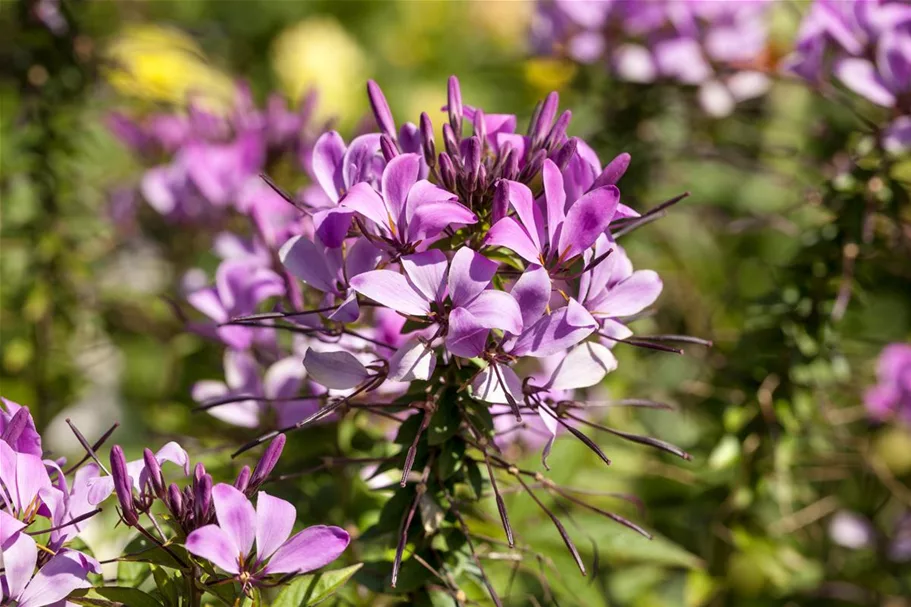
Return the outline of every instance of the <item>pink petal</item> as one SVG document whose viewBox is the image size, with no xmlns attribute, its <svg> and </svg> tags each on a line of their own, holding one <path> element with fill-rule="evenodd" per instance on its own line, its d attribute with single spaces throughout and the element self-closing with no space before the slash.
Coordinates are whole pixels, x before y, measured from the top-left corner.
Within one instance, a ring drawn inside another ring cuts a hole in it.
<svg viewBox="0 0 911 607">
<path fill-rule="evenodd" d="M 5 585 L 10 597 L 14 598 L 19 597 L 33 575 L 37 560 L 37 547 L 35 542 L 28 534 L 17 532 L 24 526 L 4 511 L 0 511 L 0 522 L 2 526 L 0 548 L 2 552 L 5 571 Z"/>
<path fill-rule="evenodd" d="M 271 365 L 264 375 L 263 384 L 264 395 L 268 398 L 289 398 L 298 394 L 306 373 L 301 361 L 296 356 L 289 356 L 278 361 Z"/>
<path fill-rule="evenodd" d="M 335 279 L 326 262 L 326 255 L 324 250 L 303 236 L 294 236 L 285 243 L 279 251 L 279 259 L 287 270 L 307 284 L 324 292 L 335 292 Z"/>
<path fill-rule="evenodd" d="M 338 207 L 319 211 L 313 214 L 313 222 L 315 231 L 320 241 L 326 246 L 332 248 L 337 248 L 341 246 L 347 235 L 352 221 L 352 217 L 355 211 L 351 209 Z"/>
<path fill-rule="evenodd" d="M 511 368 L 503 365 L 498 365 L 496 373 L 490 365 L 481 372 L 472 384 L 472 394 L 482 401 L 494 404 L 509 404 L 509 400 L 506 396 L 507 392 L 516 402 L 523 402 L 522 381 Z M 502 376 L 503 382 L 499 381 Z"/>
<path fill-rule="evenodd" d="M 490 228 L 483 243 L 487 246 L 500 246 L 511 250 L 530 263 L 536 264 L 541 262 L 539 249 L 525 230 L 511 217 L 507 217 L 500 220 Z"/>
<path fill-rule="evenodd" d="M 542 267 L 538 265 L 530 265 L 520 277 L 513 287 L 510 293 L 518 304 L 521 311 L 523 326 L 530 327 L 542 317 L 550 300 L 551 294 L 551 282 L 548 272 Z"/>
<path fill-rule="evenodd" d="M 352 209 L 374 223 L 386 233 L 390 233 L 390 220 L 395 221 L 399 219 L 395 216 L 391 216 L 389 211 L 379 194 L 369 184 L 362 182 L 353 185 L 340 203 L 341 207 Z"/>
<path fill-rule="evenodd" d="M 237 489 L 230 485 L 223 483 L 219 483 L 212 488 L 212 498 L 218 522 L 221 528 L 232 542 L 235 548 L 234 553 L 245 556 L 250 553 L 254 543 L 256 523 L 256 513 L 250 501 Z"/>
<path fill-rule="evenodd" d="M 287 540 L 293 528 L 296 516 L 296 510 L 292 504 L 284 500 L 272 496 L 260 490 L 257 497 L 256 520 L 256 535 L 257 557 L 260 561 L 267 559 Z"/>
<path fill-rule="evenodd" d="M 405 344 L 401 346 L 389 360 L 389 370 L 388 379 L 395 381 L 402 381 L 427 380 L 432 375 L 436 362 L 435 352 L 422 341 L 416 337 L 408 340 Z"/>
<path fill-rule="evenodd" d="M 597 323 L 591 315 L 575 300 L 571 299 L 566 307 L 560 309 L 538 321 L 534 326 L 524 331 L 513 347 L 511 353 L 517 356 L 526 356 L 541 357 L 548 356 L 569 348 L 582 340 L 593 332 L 597 327 Z"/>
<path fill-rule="evenodd" d="M 425 179 L 422 179 L 413 186 L 407 196 L 405 211 L 405 219 L 410 223 L 416 211 L 424 205 L 433 203 L 446 202 L 455 202 L 457 198 L 454 194 L 433 184 Z"/>
<path fill-rule="evenodd" d="M 569 390 L 589 387 L 597 384 L 604 378 L 606 374 L 616 369 L 617 361 L 610 349 L 596 342 L 585 342 L 578 345 L 567 354 L 554 371 L 550 379 L 545 387 L 551 390 Z"/>
<path fill-rule="evenodd" d="M 896 97 L 884 84 L 877 73 L 873 64 L 868 60 L 857 58 L 844 58 L 837 62 L 834 69 L 835 75 L 851 90 L 876 104 L 886 107 L 893 107 L 896 102 Z"/>
<path fill-rule="evenodd" d="M 403 270 L 415 289 L 429 302 L 442 301 L 445 292 L 446 284 L 447 259 L 444 253 L 436 248 L 427 251 L 403 257 L 400 262 Z"/>
<path fill-rule="evenodd" d="M 516 335 L 520 333 L 523 327 L 522 314 L 519 305 L 510 293 L 496 290 L 485 290 L 463 308 L 469 311 L 482 326 L 489 329 L 500 329 Z"/>
<path fill-rule="evenodd" d="M 466 207 L 459 203 L 450 201 L 451 202 L 433 202 L 417 207 L 407 227 L 406 239 L 410 242 L 415 242 L 434 238 L 446 227 L 452 225 L 460 226 L 473 224 L 477 222 L 477 216 Z"/>
<path fill-rule="evenodd" d="M 36 574 L 19 598 L 18 607 L 39 607 L 50 606 L 64 599 L 73 591 L 80 588 L 87 588 L 92 585 L 85 579 L 90 572 L 99 573 L 101 568 L 95 559 L 77 551 L 64 549 L 51 558 Z"/>
<path fill-rule="evenodd" d="M 537 251 L 541 251 L 541 244 L 544 238 L 543 223 L 538 207 L 534 204 L 534 200 L 530 189 L 523 184 L 517 182 L 509 181 L 509 202 L 516 212 L 519 222 Z"/>
<path fill-rule="evenodd" d="M 356 240 L 354 245 L 347 249 L 345 260 L 345 274 L 348 280 L 355 276 L 375 269 L 382 257 L 381 251 L 374 246 L 370 241 L 365 238 L 361 238 Z"/>
<path fill-rule="evenodd" d="M 455 254 L 451 262 L 448 279 L 449 294 L 454 307 L 463 306 L 487 288 L 498 268 L 498 264 L 467 247 L 461 247 Z"/>
<path fill-rule="evenodd" d="M 613 217 L 619 202 L 620 192 L 615 186 L 607 186 L 589 192 L 573 204 L 568 213 L 560 236 L 558 249 L 560 254 L 566 259 L 570 259 L 580 254 L 594 244 L 599 236 L 607 229 Z"/>
<path fill-rule="evenodd" d="M 449 315 L 449 325 L 445 343 L 448 350 L 454 355 L 466 358 L 473 358 L 478 356 L 485 348 L 489 331 L 486 327 L 465 308 L 454 308 Z"/>
<path fill-rule="evenodd" d="M 355 357 L 351 353 L 343 351 L 319 352 L 310 348 L 305 354 L 303 364 L 311 378 L 318 383 L 328 388 L 343 390 L 354 388 L 363 382 L 369 374 L 365 366 Z"/>
<path fill-rule="evenodd" d="M 403 314 L 425 316 L 430 312 L 429 302 L 413 287 L 403 275 L 389 270 L 374 270 L 351 278 L 350 283 L 352 288 L 359 293 L 383 305 Z"/>
<path fill-rule="evenodd" d="M 239 573 L 238 562 L 239 553 L 234 543 L 225 531 L 217 525 L 206 525 L 190 533 L 186 541 L 185 547 L 191 553 L 211 562 L 223 570 L 233 574 Z"/>
<path fill-rule="evenodd" d="M 319 525 L 307 528 L 295 535 L 277 550 L 270 560 L 265 570 L 268 574 L 295 573 L 305 573 L 322 567 L 333 561 L 340 556 L 347 546 L 350 540 L 348 533 L 337 527 Z"/>
<path fill-rule="evenodd" d="M 605 297 L 599 301 L 596 310 L 592 310 L 594 314 L 607 317 L 622 317 L 638 313 L 655 302 L 663 288 L 663 283 L 656 272 L 649 270 L 641 270 L 635 272 L 628 278 L 610 289 Z"/>
<path fill-rule="evenodd" d="M 337 203 L 339 198 L 339 192 L 345 188 L 342 176 L 343 160 L 346 150 L 343 138 L 335 131 L 328 131 L 319 137 L 314 145 L 311 162 L 313 175 L 326 194 L 332 201 Z"/>
<path fill-rule="evenodd" d="M 216 322 L 221 323 L 225 322 L 229 320 L 228 314 L 214 288 L 207 287 L 188 294 L 187 299 L 188 303 L 201 312 Z"/>
<path fill-rule="evenodd" d="M 176 442 L 170 441 L 157 451 L 155 455 L 157 461 L 161 464 L 168 462 L 174 463 L 183 469 L 185 475 L 189 475 L 189 457 L 186 451 Z"/>
<path fill-rule="evenodd" d="M 421 157 L 416 154 L 402 154 L 390 161 L 383 172 L 382 179 L 382 194 L 393 218 L 397 223 L 404 215 L 405 205 L 409 192 L 418 180 L 420 171 Z"/>
<path fill-rule="evenodd" d="M 545 159 L 542 173 L 544 185 L 547 219 L 548 241 L 553 244 L 559 242 L 559 229 L 563 222 L 565 216 L 566 198 L 563 177 L 559 169 L 553 161 Z"/>
</svg>

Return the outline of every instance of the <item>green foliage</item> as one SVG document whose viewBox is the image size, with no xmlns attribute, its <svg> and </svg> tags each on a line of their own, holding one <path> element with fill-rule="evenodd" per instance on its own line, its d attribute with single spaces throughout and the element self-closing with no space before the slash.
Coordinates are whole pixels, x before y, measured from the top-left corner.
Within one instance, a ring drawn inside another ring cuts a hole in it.
<svg viewBox="0 0 911 607">
<path fill-rule="evenodd" d="M 363 565 L 362 563 L 341 569 L 300 576 L 296 578 L 282 590 L 271 603 L 272 607 L 306 607 L 323 602 L 334 594 L 360 570 Z"/>
</svg>

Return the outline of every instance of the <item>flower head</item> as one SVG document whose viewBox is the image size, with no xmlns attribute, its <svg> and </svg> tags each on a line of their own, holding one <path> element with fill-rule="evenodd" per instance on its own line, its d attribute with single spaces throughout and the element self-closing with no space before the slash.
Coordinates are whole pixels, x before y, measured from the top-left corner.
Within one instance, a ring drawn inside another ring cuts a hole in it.
<svg viewBox="0 0 911 607">
<path fill-rule="evenodd" d="M 867 391 L 865 398 L 867 408 L 871 416 L 877 419 L 897 418 L 911 425 L 911 344 L 894 343 L 884 348 L 879 358 L 877 366 L 877 375 L 878 383 Z"/>
<path fill-rule="evenodd" d="M 254 586 L 261 584 L 269 575 L 305 573 L 319 568 L 335 560 L 349 544 L 349 535 L 340 528 L 320 525 L 309 527 L 290 537 L 296 516 L 295 509 L 290 503 L 259 491 L 255 508 L 244 494 L 231 485 L 217 484 L 212 489 L 212 499 L 218 524 L 207 525 L 194 531 L 187 537 L 186 548 L 191 554 L 206 559 L 234 577 L 248 591 Z"/>
</svg>

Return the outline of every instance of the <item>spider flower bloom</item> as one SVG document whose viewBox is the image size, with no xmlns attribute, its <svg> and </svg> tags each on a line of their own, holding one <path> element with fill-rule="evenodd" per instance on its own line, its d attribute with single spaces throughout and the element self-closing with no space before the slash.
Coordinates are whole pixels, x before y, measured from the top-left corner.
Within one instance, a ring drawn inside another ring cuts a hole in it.
<svg viewBox="0 0 911 607">
<path fill-rule="evenodd" d="M 770 83 L 762 69 L 766 48 L 767 26 L 766 12 L 771 5 L 770 0 L 741 0 L 726 2 L 713 0 L 626 2 L 611 0 L 539 0 L 537 14 L 532 30 L 532 45 L 540 55 L 563 54 L 578 62 L 587 64 L 604 63 L 619 79 L 633 82 L 674 81 L 682 84 L 699 86 L 699 98 L 704 110 L 713 116 L 724 116 L 732 112 L 737 102 L 763 95 Z"/>
<path fill-rule="evenodd" d="M 889 151 L 898 152 L 911 147 L 911 6 L 901 2 L 886 0 L 816 0 L 802 23 L 794 52 L 785 62 L 786 69 L 804 79 L 816 84 L 825 82 L 831 74 L 849 89 L 877 105 L 892 109 L 893 117 L 883 133 L 883 145 Z"/>
<path fill-rule="evenodd" d="M 0 397 L 1 406 L 0 411 L 0 441 L 5 442 L 16 452 L 29 454 L 40 458 L 43 452 L 41 438 L 37 431 L 32 417 L 28 408 L 20 405 L 8 399 Z"/>
<path fill-rule="evenodd" d="M 896 418 L 911 426 L 911 344 L 894 343 L 884 348 L 879 358 L 877 366 L 877 373 L 878 383 L 866 392 L 865 401 L 868 410 L 871 416 L 880 420 Z"/>
<path fill-rule="evenodd" d="M 218 524 L 207 525 L 190 533 L 186 541 L 186 548 L 192 554 L 207 560 L 234 577 L 247 592 L 273 574 L 297 574 L 309 572 L 324 566 L 338 558 L 349 544 L 349 535 L 341 528 L 321 525 L 309 527 L 290 537 L 296 516 L 295 509 L 290 503 L 259 491 L 255 508 L 245 495 L 231 485 L 217 484 L 212 489 L 212 498 Z"/>
</svg>

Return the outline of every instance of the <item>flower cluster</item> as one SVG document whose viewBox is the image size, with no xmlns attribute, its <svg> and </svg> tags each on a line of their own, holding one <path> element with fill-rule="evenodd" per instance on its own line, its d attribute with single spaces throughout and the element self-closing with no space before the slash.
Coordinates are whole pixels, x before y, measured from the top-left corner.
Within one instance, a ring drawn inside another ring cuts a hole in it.
<svg viewBox="0 0 911 607">
<path fill-rule="evenodd" d="M 3 571 L 0 580 L 3 605 L 14 604 L 20 607 L 38 607 L 60 604 L 72 591 L 91 586 L 86 577 L 91 573 L 100 573 L 100 564 L 89 555 L 66 546 L 83 530 L 86 520 L 98 512 L 90 502 L 91 482 L 99 476 L 100 469 L 96 464 L 80 462 L 65 471 L 66 460 L 43 459 L 42 441 L 28 409 L 6 399 L 0 399 L 0 544 Z"/>
<path fill-rule="evenodd" d="M 765 74 L 768 0 L 739 0 L 734 2 L 657 0 L 648 2 L 627 2 L 611 0 L 539 0 L 532 32 L 532 44 L 537 53 L 545 55 L 560 54 L 585 64 L 603 63 L 617 77 L 626 81 L 644 83 L 665 80 L 699 87 L 699 100 L 704 110 L 715 117 L 730 114 L 737 102 L 763 95 L 771 82 Z"/>
<path fill-rule="evenodd" d="M 848 88 L 877 105 L 891 109 L 893 116 L 883 134 L 882 143 L 887 150 L 897 152 L 911 147 L 911 7 L 902 1 L 884 0 L 816 0 L 801 25 L 794 54 L 786 60 L 787 69 L 810 82 L 818 85 L 824 83 L 832 75 Z"/>
<path fill-rule="evenodd" d="M 911 344 L 895 343 L 884 348 L 878 360 L 877 371 L 878 384 L 866 391 L 865 399 L 866 405 L 871 417 L 881 420 L 892 418 L 900 420 L 907 424 L 911 425 Z"/>
<path fill-rule="evenodd" d="M 283 209 L 266 208 L 260 199 L 262 184 L 258 177 L 272 157 L 295 156 L 302 162 L 308 157 L 311 144 L 312 116 L 316 100 L 315 94 L 307 95 L 296 110 L 289 110 L 284 99 L 277 94 L 270 97 L 264 109 L 256 107 L 249 90 L 243 85 L 237 87 L 235 104 L 228 113 L 215 112 L 191 100 L 186 113 L 154 113 L 138 121 L 120 113 L 109 115 L 108 125 L 112 133 L 129 148 L 148 161 L 155 162 L 165 156 L 167 161 L 146 171 L 139 186 L 142 196 L 157 212 L 174 221 L 208 221 L 230 206 L 241 213 L 248 214 L 265 229 L 270 223 L 270 215 Z"/>
</svg>

